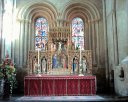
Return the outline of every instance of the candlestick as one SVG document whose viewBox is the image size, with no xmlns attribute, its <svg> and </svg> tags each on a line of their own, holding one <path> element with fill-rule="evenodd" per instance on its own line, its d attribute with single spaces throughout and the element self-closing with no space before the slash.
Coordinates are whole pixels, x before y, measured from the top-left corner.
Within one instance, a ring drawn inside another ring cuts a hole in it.
<svg viewBox="0 0 128 102">
<path fill-rule="evenodd" d="M 80 47 L 80 63 L 79 61 L 81 67 L 81 45 Z"/>
<path fill-rule="evenodd" d="M 39 64 L 39 55 L 40 57 L 39 52 L 39 47 L 38 50 L 38 66 Z"/>
<path fill-rule="evenodd" d="M 82 72 L 83 67 L 82 69 L 81 66 L 82 68 L 81 59 L 81 45 L 80 47 L 80 60 L 79 64 L 80 62 L 79 66 L 80 64 L 79 71 L 79 76 L 84 76 Z"/>
</svg>

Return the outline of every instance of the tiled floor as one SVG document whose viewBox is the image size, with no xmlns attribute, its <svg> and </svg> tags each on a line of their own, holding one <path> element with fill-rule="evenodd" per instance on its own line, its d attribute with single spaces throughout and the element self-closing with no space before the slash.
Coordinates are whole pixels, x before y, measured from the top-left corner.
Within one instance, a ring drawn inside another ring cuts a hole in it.
<svg viewBox="0 0 128 102">
<path fill-rule="evenodd" d="M 97 101 L 104 102 L 102 101 L 108 102 L 112 102 L 116 101 L 121 102 L 123 101 L 128 102 L 128 97 L 122 97 L 114 96 L 100 95 L 97 95 L 93 96 L 44 96 L 34 97 L 20 96 L 13 96 L 9 99 L 11 100 L 5 100 L 1 99 L 0 102 L 99 102 Z"/>
</svg>

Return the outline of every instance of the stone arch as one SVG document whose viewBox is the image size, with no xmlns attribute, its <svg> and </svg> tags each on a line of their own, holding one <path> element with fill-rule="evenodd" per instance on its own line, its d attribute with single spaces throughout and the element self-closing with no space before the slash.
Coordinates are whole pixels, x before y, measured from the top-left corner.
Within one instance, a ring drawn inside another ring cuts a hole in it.
<svg viewBox="0 0 128 102">
<path fill-rule="evenodd" d="M 83 19 L 85 27 L 84 31 L 85 33 L 85 49 L 88 50 L 93 50 L 92 52 L 94 53 L 92 55 L 93 59 L 93 64 L 98 63 L 100 63 L 95 61 L 99 61 L 99 56 L 96 55 L 97 51 L 99 53 L 100 46 L 99 48 L 98 44 L 99 46 L 99 32 L 100 34 L 99 29 L 99 22 L 101 18 L 100 15 L 99 10 L 97 8 L 92 2 L 88 1 L 84 1 L 80 2 L 80 0 L 74 0 L 76 1 L 72 1 L 68 2 L 66 6 L 65 7 L 65 8 L 62 13 L 62 15 L 63 13 L 62 18 L 68 20 L 70 23 L 71 24 L 72 19 L 75 17 L 79 17 Z"/>
<path fill-rule="evenodd" d="M 35 34 L 34 26 L 35 20 L 40 17 L 45 17 L 49 23 L 50 26 L 54 26 L 53 20 L 57 18 L 57 10 L 55 6 L 51 3 L 47 1 L 40 1 L 40 2 L 37 0 L 26 3 L 28 4 L 23 5 L 23 7 L 19 9 L 19 11 L 17 13 L 17 26 L 19 27 L 18 29 L 20 37 L 19 35 L 19 41 L 16 43 L 19 43 L 19 48 L 22 47 L 25 49 L 18 49 L 20 50 L 16 53 L 23 57 L 19 60 L 19 63 L 22 65 L 20 66 L 28 64 L 27 63 L 27 59 L 28 51 L 33 50 L 34 50 L 34 32 Z"/>
<path fill-rule="evenodd" d="M 98 20 L 100 19 L 100 14 L 98 10 L 94 4 L 89 1 L 84 1 L 80 2 L 79 0 L 77 1 L 72 2 L 74 1 L 72 1 L 68 2 L 65 8 L 62 13 L 63 15 L 61 16 L 65 18 L 63 19 L 68 19 L 69 20 L 75 16 L 77 15 L 82 16 L 87 19 L 87 22 Z"/>
<path fill-rule="evenodd" d="M 30 21 L 30 22 L 35 20 L 37 18 L 43 16 L 48 19 L 49 22 L 52 23 L 52 21 L 56 19 L 57 15 L 57 11 L 55 6 L 51 3 L 47 1 L 48 2 L 43 2 L 45 1 L 41 2 L 35 1 L 30 3 L 29 3 L 24 6 L 24 7 L 19 10 L 17 17 L 18 20 L 26 20 Z"/>
</svg>

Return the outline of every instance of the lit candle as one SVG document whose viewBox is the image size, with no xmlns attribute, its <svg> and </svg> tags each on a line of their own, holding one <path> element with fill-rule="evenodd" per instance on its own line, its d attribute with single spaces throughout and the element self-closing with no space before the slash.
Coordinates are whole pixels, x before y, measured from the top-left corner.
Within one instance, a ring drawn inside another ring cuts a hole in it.
<svg viewBox="0 0 128 102">
<path fill-rule="evenodd" d="M 39 64 L 39 55 L 40 57 L 39 52 L 39 47 L 38 50 L 38 66 Z"/>
</svg>

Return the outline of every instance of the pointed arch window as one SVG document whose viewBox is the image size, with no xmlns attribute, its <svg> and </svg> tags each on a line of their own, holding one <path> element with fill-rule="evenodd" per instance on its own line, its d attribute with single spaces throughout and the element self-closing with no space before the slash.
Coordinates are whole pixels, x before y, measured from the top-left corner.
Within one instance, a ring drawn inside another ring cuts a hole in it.
<svg viewBox="0 0 128 102">
<path fill-rule="evenodd" d="M 42 17 L 37 19 L 36 18 L 35 27 L 35 49 L 36 51 L 39 47 L 40 50 L 45 50 L 45 46 L 48 41 L 48 22 L 46 18 Z"/>
<path fill-rule="evenodd" d="M 75 17 L 72 21 L 72 43 L 73 41 L 75 45 L 75 49 L 79 49 L 81 45 L 81 49 L 84 50 L 84 23 L 82 19 L 78 17 Z"/>
</svg>

